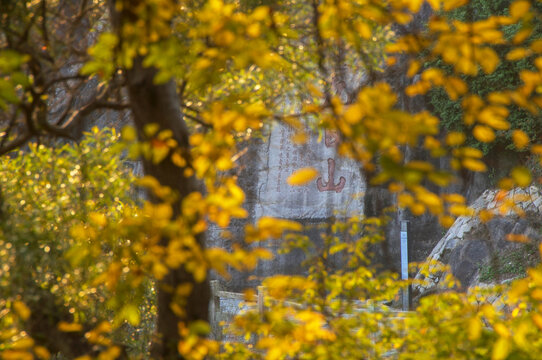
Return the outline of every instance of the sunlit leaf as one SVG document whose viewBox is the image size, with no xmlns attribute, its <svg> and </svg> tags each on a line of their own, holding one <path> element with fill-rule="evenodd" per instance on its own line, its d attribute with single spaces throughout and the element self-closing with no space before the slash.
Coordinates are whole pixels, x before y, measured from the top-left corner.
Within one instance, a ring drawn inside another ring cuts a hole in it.
<svg viewBox="0 0 542 360">
<path fill-rule="evenodd" d="M 530 141 L 528 136 L 524 131 L 520 130 L 514 130 L 512 134 L 512 139 L 516 148 L 520 149 L 520 150 L 525 148 L 529 143 L 529 141 Z"/>
<path fill-rule="evenodd" d="M 65 332 L 77 332 L 82 331 L 83 328 L 81 324 L 77 323 L 69 323 L 64 321 L 60 321 L 57 326 L 60 331 Z"/>
<path fill-rule="evenodd" d="M 518 186 L 523 187 L 529 186 L 531 184 L 532 178 L 531 174 L 528 168 L 527 168 L 523 166 L 519 166 L 514 168 L 511 172 L 511 177 Z"/>
<path fill-rule="evenodd" d="M 309 168 L 303 168 L 296 171 L 288 177 L 287 182 L 290 185 L 294 186 L 298 186 L 305 185 L 315 179 L 318 174 L 318 171 L 313 168 L 307 167 Z"/>
</svg>

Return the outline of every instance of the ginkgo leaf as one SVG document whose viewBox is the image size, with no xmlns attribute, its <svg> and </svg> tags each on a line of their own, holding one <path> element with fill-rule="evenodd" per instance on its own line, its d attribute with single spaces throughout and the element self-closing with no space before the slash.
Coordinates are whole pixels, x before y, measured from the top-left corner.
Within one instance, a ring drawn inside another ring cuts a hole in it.
<svg viewBox="0 0 542 360">
<path fill-rule="evenodd" d="M 529 55 L 529 53 L 527 49 L 523 48 L 515 48 L 506 54 L 506 59 L 510 61 L 516 61 L 522 59 L 527 56 Z"/>
<path fill-rule="evenodd" d="M 532 177 L 530 172 L 529 169 L 523 166 L 519 166 L 514 168 L 511 172 L 510 176 L 518 186 L 523 187 L 529 186 L 532 180 Z"/>
<path fill-rule="evenodd" d="M 15 311 L 20 318 L 24 320 L 27 320 L 29 317 L 31 313 L 30 309 L 23 303 L 20 301 L 16 301 L 13 303 L 13 307 Z"/>
<path fill-rule="evenodd" d="M 33 339 L 28 337 L 24 337 L 24 338 L 19 339 L 10 344 L 10 348 L 14 350 L 20 350 L 27 349 L 33 347 L 35 343 Z"/>
<path fill-rule="evenodd" d="M 135 141 L 137 138 L 137 134 L 135 129 L 131 126 L 126 126 L 122 128 L 121 132 L 122 140 L 129 142 Z"/>
<path fill-rule="evenodd" d="M 456 146 L 461 145 L 465 142 L 466 138 L 465 134 L 461 132 L 450 132 L 446 137 L 446 144 L 450 146 Z"/>
<path fill-rule="evenodd" d="M 510 13 L 511 17 L 516 18 L 516 19 L 521 17 L 526 14 L 529 10 L 531 5 L 529 1 L 523 0 L 518 0 L 520 1 L 515 1 L 511 4 L 510 9 Z"/>
<path fill-rule="evenodd" d="M 532 319 L 536 326 L 541 330 L 542 330 L 542 315 L 536 313 L 532 315 Z"/>
<path fill-rule="evenodd" d="M 35 346 L 33 350 L 34 350 L 34 352 L 39 359 L 41 359 L 45 360 L 50 358 L 51 357 L 50 353 L 45 347 L 41 346 Z"/>
<path fill-rule="evenodd" d="M 524 42 L 532 33 L 533 28 L 524 28 L 519 31 L 516 34 L 512 40 L 513 44 L 520 44 Z"/>
<path fill-rule="evenodd" d="M 528 145 L 530 140 L 529 137 L 524 131 L 520 130 L 514 130 L 512 135 L 512 139 L 516 148 L 521 149 L 525 148 Z"/>
<path fill-rule="evenodd" d="M 526 235 L 522 234 L 508 234 L 506 235 L 506 239 L 507 241 L 523 243 L 528 243 L 530 242 L 530 238 Z"/>
<path fill-rule="evenodd" d="M 479 339 L 481 335 L 483 327 L 483 325 L 479 318 L 476 317 L 469 320 L 468 335 L 469 340 L 471 341 L 475 341 Z"/>
<path fill-rule="evenodd" d="M 493 348 L 492 356 L 491 360 L 500 360 L 505 359 L 508 355 L 510 351 L 510 343 L 509 339 L 502 337 L 498 339 Z"/>
<path fill-rule="evenodd" d="M 65 332 L 78 332 L 82 330 L 83 328 L 81 324 L 77 323 L 70 323 L 63 321 L 61 321 L 57 326 L 60 331 Z"/>
<path fill-rule="evenodd" d="M 127 304 L 122 308 L 121 312 L 121 316 L 125 319 L 133 326 L 135 326 L 139 324 L 140 320 L 140 315 L 139 310 L 137 306 L 133 304 Z"/>
<path fill-rule="evenodd" d="M 487 170 L 486 166 L 482 161 L 474 159 L 468 158 L 462 160 L 462 166 L 472 171 L 479 172 L 483 172 Z"/>
<path fill-rule="evenodd" d="M 301 186 L 306 184 L 313 180 L 318 174 L 318 171 L 311 167 L 305 167 L 307 168 L 302 168 L 296 171 L 288 177 L 287 182 L 289 185 L 296 186 Z"/>
<path fill-rule="evenodd" d="M 482 142 L 488 143 L 493 141 L 495 139 L 495 135 L 494 131 L 490 127 L 481 125 L 477 125 L 473 130 L 473 134 L 476 139 Z"/>
</svg>

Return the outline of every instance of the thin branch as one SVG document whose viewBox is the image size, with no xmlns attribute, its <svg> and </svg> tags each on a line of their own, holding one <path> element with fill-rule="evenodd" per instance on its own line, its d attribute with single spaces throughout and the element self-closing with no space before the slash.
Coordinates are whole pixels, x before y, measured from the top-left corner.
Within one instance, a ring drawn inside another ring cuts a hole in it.
<svg viewBox="0 0 542 360">
<path fill-rule="evenodd" d="M 74 74 L 76 75 L 69 75 L 56 78 L 49 81 L 45 84 L 42 93 L 44 93 L 52 86 L 58 83 L 65 82 L 72 80 L 83 80 L 87 79 L 87 76 L 85 76 L 78 74 Z"/>
<path fill-rule="evenodd" d="M 286 114 L 274 114 L 273 117 L 274 118 L 277 120 L 282 120 L 286 118 L 300 118 L 313 115 L 317 113 L 315 112 L 304 112 L 306 113 Z M 322 105 L 319 110 L 321 110 L 325 109 L 328 105 Z"/>
<path fill-rule="evenodd" d="M 15 110 L 12 117 L 11 118 L 7 128 L 3 137 L 0 143 L 0 149 L 4 147 L 6 140 L 8 139 L 11 132 L 14 127 L 15 124 L 17 119 L 17 109 L 15 109 Z"/>
<path fill-rule="evenodd" d="M 294 65 L 295 65 L 306 72 L 306 73 L 313 74 L 314 72 L 315 71 L 308 68 L 302 64 L 295 60 L 289 58 L 285 55 L 275 50 L 274 51 L 275 53 L 281 57 L 286 61 Z"/>
<path fill-rule="evenodd" d="M 23 145 L 29 140 L 32 138 L 33 134 L 32 134 L 28 132 L 23 135 L 9 143 L 4 147 L 0 147 L 0 156 L 10 152 L 11 151 Z"/>
<path fill-rule="evenodd" d="M 201 119 L 199 118 L 185 113 L 185 114 L 182 115 L 186 117 L 191 120 L 192 120 L 197 123 L 207 128 L 212 128 L 212 125 L 205 122 Z"/>
<path fill-rule="evenodd" d="M 129 104 L 115 103 L 111 102 L 101 101 L 95 99 L 95 101 L 93 101 L 72 113 L 72 114 L 64 124 L 59 126 L 55 126 L 56 129 L 63 130 L 67 129 L 77 123 L 85 117 L 94 111 L 103 109 L 107 109 L 119 111 L 126 110 L 131 106 Z"/>
<path fill-rule="evenodd" d="M 47 5 L 46 0 L 42 0 L 41 5 L 41 12 L 42 20 L 41 24 L 42 30 L 42 36 L 46 47 L 49 48 L 49 41 L 47 25 L 47 13 L 46 15 Z"/>
<path fill-rule="evenodd" d="M 56 122 L 56 125 L 59 126 L 66 118 L 73 107 L 75 102 L 75 95 L 77 92 L 79 88 L 81 88 L 84 83 L 80 82 L 74 89 L 70 89 L 70 97 L 67 103 L 66 107 Z"/>
<path fill-rule="evenodd" d="M 183 103 L 181 103 L 181 107 L 186 108 L 184 109 L 190 110 L 198 114 L 200 113 L 200 110 L 189 105 L 187 105 Z"/>
</svg>

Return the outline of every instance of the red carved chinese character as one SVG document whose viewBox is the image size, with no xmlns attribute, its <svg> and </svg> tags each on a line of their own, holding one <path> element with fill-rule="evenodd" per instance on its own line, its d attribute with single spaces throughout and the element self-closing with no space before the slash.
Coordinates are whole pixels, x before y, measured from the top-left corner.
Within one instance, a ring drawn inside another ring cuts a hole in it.
<svg viewBox="0 0 542 360">
<path fill-rule="evenodd" d="M 327 130 L 326 128 L 324 136 L 325 147 L 332 147 L 338 144 L 339 140 L 339 136 L 337 132 L 333 130 Z"/>
<path fill-rule="evenodd" d="M 327 191 L 334 191 L 338 193 L 342 191 L 344 187 L 346 182 L 345 178 L 341 176 L 338 184 L 334 184 L 335 163 L 335 160 L 329 157 L 328 162 L 328 180 L 325 184 L 320 176 L 317 180 L 317 187 L 320 192 Z"/>
</svg>

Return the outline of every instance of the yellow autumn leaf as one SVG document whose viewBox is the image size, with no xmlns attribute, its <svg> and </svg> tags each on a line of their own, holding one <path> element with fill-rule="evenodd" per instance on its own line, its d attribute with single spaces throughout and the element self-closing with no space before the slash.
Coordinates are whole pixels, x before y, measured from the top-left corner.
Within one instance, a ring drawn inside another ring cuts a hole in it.
<svg viewBox="0 0 542 360">
<path fill-rule="evenodd" d="M 363 107 L 359 104 L 354 104 L 349 107 L 346 110 L 344 114 L 344 118 L 347 123 L 351 124 L 355 124 L 359 122 L 362 118 L 364 114 Z"/>
<path fill-rule="evenodd" d="M 496 51 L 489 47 L 484 48 L 480 49 L 476 52 L 476 59 L 482 68 L 483 71 L 487 74 L 493 73 L 499 64 L 500 61 Z"/>
<path fill-rule="evenodd" d="M 465 134 L 461 132 L 450 132 L 446 137 L 446 144 L 450 146 L 457 146 L 461 145 L 465 142 L 466 138 Z"/>
<path fill-rule="evenodd" d="M 512 61 L 516 61 L 522 59 L 528 55 L 528 50 L 524 48 L 516 48 L 507 53 L 506 58 L 507 60 Z"/>
<path fill-rule="evenodd" d="M 137 306 L 133 304 L 127 304 L 122 308 L 120 312 L 121 316 L 122 317 L 126 320 L 133 326 L 135 326 L 139 324 L 140 320 L 140 315 L 139 310 Z"/>
<path fill-rule="evenodd" d="M 498 339 L 493 348 L 492 356 L 492 360 L 500 360 L 505 359 L 508 355 L 510 351 L 510 343 L 509 339 L 502 337 Z"/>
<path fill-rule="evenodd" d="M 444 215 L 439 217 L 439 221 L 442 226 L 446 228 L 450 228 L 454 223 L 455 222 L 455 218 L 451 216 L 447 215 Z"/>
<path fill-rule="evenodd" d="M 451 203 L 457 203 L 464 204 L 466 201 L 465 197 L 462 195 L 455 193 L 451 193 L 449 194 L 443 194 L 442 196 L 445 201 Z"/>
<path fill-rule="evenodd" d="M 531 292 L 531 296 L 534 300 L 541 301 L 542 299 L 542 289 L 540 288 L 536 288 Z"/>
<path fill-rule="evenodd" d="M 495 104 L 504 105 L 509 105 L 511 101 L 509 96 L 504 93 L 500 92 L 492 92 L 487 97 L 489 101 Z"/>
<path fill-rule="evenodd" d="M 2 360 L 33 360 L 33 357 L 34 358 L 32 354 L 26 351 L 14 350 L 5 350 L 7 351 L 2 351 L 0 354 Z"/>
<path fill-rule="evenodd" d="M 524 243 L 528 243 L 530 242 L 530 238 L 526 235 L 522 234 L 507 234 L 506 236 L 506 240 L 512 242 Z"/>
<path fill-rule="evenodd" d="M 82 355 L 84 356 L 80 356 L 74 359 L 75 360 L 92 360 L 92 357 L 88 355 Z"/>
<path fill-rule="evenodd" d="M 524 131 L 520 130 L 514 130 L 512 134 L 512 139 L 516 148 L 521 149 L 525 148 L 528 144 L 530 140 L 528 136 Z"/>
<path fill-rule="evenodd" d="M 62 321 L 58 323 L 58 329 L 63 332 L 78 332 L 82 330 L 82 325 L 77 323 L 70 323 L 63 321 Z"/>
<path fill-rule="evenodd" d="M 462 166 L 472 171 L 479 172 L 483 172 L 487 170 L 486 166 L 482 161 L 470 158 L 467 158 L 462 160 Z"/>
<path fill-rule="evenodd" d="M 107 220 L 104 214 L 96 212 L 93 212 L 89 214 L 89 220 L 96 225 L 100 226 L 104 226 L 107 224 Z"/>
<path fill-rule="evenodd" d="M 451 100 L 457 100 L 460 96 L 465 94 L 468 90 L 468 88 L 466 84 L 462 79 L 455 77 L 448 77 L 445 83 L 444 84 L 444 88 L 446 91 Z"/>
<path fill-rule="evenodd" d="M 137 134 L 135 129 L 131 126 L 126 126 L 122 128 L 121 133 L 122 140 L 127 142 L 131 142 L 136 140 L 137 138 Z"/>
<path fill-rule="evenodd" d="M 538 144 L 531 146 L 531 153 L 538 155 L 542 155 L 542 145 Z"/>
<path fill-rule="evenodd" d="M 476 317 L 469 320 L 468 329 L 468 337 L 470 341 L 475 341 L 479 339 L 481 335 L 483 326 L 482 327 L 482 323 L 479 318 Z"/>
<path fill-rule="evenodd" d="M 511 17 L 517 19 L 521 17 L 527 13 L 529 11 L 530 7 L 530 2 L 526 0 L 517 0 L 519 1 L 514 1 L 510 6 L 510 13 Z"/>
<path fill-rule="evenodd" d="M 494 214 L 490 211 L 484 209 L 479 212 L 478 216 L 483 223 L 485 223 L 492 219 L 494 216 Z"/>
<path fill-rule="evenodd" d="M 506 120 L 507 115 L 508 117 L 508 112 L 507 108 L 500 106 L 490 106 L 481 111 L 478 115 L 478 118 L 480 122 L 490 126 L 497 130 L 506 130 L 510 128 L 510 124 Z"/>
<path fill-rule="evenodd" d="M 441 0 L 428 0 L 427 2 L 429 3 L 435 12 L 440 10 L 441 4 Z"/>
<path fill-rule="evenodd" d="M 35 343 L 33 339 L 28 337 L 24 337 L 24 338 L 19 339 L 14 342 L 10 344 L 10 348 L 14 350 L 22 350 L 27 349 L 33 347 Z"/>
<path fill-rule="evenodd" d="M 452 215 L 457 216 L 469 216 L 473 214 L 473 210 L 465 205 L 459 204 L 451 204 L 448 210 Z"/>
<path fill-rule="evenodd" d="M 518 44 L 522 43 L 531 35 L 533 30 L 532 27 L 526 27 L 517 32 L 513 39 L 512 40 L 513 44 Z"/>
<path fill-rule="evenodd" d="M 50 353 L 45 347 L 41 346 L 35 346 L 34 348 L 34 352 L 39 359 L 46 360 L 50 358 Z"/>
<path fill-rule="evenodd" d="M 482 142 L 488 143 L 494 141 L 495 137 L 495 133 L 494 132 L 490 127 L 482 125 L 477 125 L 473 130 L 473 134 L 476 139 Z"/>
<path fill-rule="evenodd" d="M 419 61 L 415 60 L 411 60 L 407 73 L 408 78 L 409 77 L 412 77 L 417 74 L 421 67 L 421 63 Z"/>
<path fill-rule="evenodd" d="M 532 319 L 535 325 L 541 330 L 542 330 L 542 315 L 536 313 L 532 315 Z"/>
<path fill-rule="evenodd" d="M 15 311 L 20 318 L 24 320 L 27 320 L 29 317 L 31 313 L 30 309 L 23 303 L 19 301 L 16 301 L 13 303 L 13 307 Z"/>
<path fill-rule="evenodd" d="M 511 177 L 518 186 L 523 187 L 529 186 L 531 184 L 532 178 L 529 169 L 523 166 L 519 166 L 514 168 L 511 172 Z"/>
<path fill-rule="evenodd" d="M 534 52 L 539 54 L 542 53 L 542 39 L 536 39 L 538 40 L 534 40 L 530 45 L 530 49 Z"/>
<path fill-rule="evenodd" d="M 355 24 L 355 28 L 359 34 L 362 38 L 368 40 L 371 38 L 372 34 L 372 28 L 367 22 L 363 21 L 360 21 Z"/>
<path fill-rule="evenodd" d="M 305 167 L 307 168 L 302 168 L 296 171 L 288 177 L 287 182 L 289 185 L 296 186 L 301 186 L 306 184 L 313 180 L 318 174 L 318 171 L 311 167 Z"/>
</svg>

